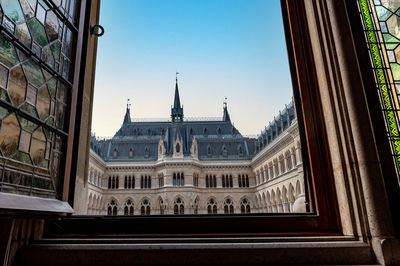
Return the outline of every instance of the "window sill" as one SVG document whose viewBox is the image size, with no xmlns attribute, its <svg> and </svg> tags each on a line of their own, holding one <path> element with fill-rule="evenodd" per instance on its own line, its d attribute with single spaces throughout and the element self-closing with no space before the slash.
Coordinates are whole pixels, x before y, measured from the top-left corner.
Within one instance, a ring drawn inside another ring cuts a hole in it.
<svg viewBox="0 0 400 266">
<path fill-rule="evenodd" d="M 341 237 L 281 237 L 227 238 L 150 238 L 146 239 L 124 238 L 105 238 L 45 239 L 33 245 L 28 249 L 22 250 L 20 255 L 21 263 L 27 262 L 46 265 L 53 260 L 70 265 L 78 263 L 102 265 L 107 264 L 133 264 L 199 263 L 216 264 L 222 262 L 232 264 L 244 263 L 249 264 L 258 263 L 281 264 L 347 264 L 367 264 L 376 263 L 369 245 L 352 237 Z M 39 254 L 51 254 L 51 258 Z"/>
</svg>

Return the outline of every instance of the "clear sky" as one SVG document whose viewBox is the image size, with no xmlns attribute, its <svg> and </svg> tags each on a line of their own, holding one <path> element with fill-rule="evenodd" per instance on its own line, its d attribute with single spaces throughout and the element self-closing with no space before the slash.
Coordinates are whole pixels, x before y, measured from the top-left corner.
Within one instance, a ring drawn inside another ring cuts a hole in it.
<svg viewBox="0 0 400 266">
<path fill-rule="evenodd" d="M 125 114 L 127 98 L 131 98 L 131 118 L 169 118 L 170 108 L 173 103 L 176 70 L 180 73 L 178 77 L 181 102 L 184 106 L 184 117 L 222 117 L 223 98 L 227 97 L 228 107 L 232 121 L 242 134 L 258 134 L 290 100 L 292 96 L 292 90 L 279 0 L 101 0 L 100 24 L 105 28 L 105 34 L 99 38 L 92 129 L 97 136 L 112 136 L 121 126 Z"/>
</svg>

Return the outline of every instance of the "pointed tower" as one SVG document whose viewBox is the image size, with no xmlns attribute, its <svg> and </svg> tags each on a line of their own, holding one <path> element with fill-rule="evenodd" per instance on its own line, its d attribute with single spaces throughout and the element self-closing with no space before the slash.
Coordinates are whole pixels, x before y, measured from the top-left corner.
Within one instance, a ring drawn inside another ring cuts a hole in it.
<svg viewBox="0 0 400 266">
<path fill-rule="evenodd" d="M 131 123 L 130 110 L 131 103 L 130 105 L 130 101 L 128 98 L 126 112 L 124 119 L 123 124 Z"/>
<path fill-rule="evenodd" d="M 183 120 L 183 108 L 181 107 L 179 93 L 177 80 L 177 76 L 176 79 L 175 94 L 174 103 L 174 104 L 172 108 L 171 109 L 171 117 L 173 122 L 182 122 Z"/>
<path fill-rule="evenodd" d="M 229 114 L 227 108 L 227 101 L 226 103 L 227 98 L 225 98 L 225 100 L 223 104 L 223 121 L 226 122 L 231 122 Z"/>
</svg>

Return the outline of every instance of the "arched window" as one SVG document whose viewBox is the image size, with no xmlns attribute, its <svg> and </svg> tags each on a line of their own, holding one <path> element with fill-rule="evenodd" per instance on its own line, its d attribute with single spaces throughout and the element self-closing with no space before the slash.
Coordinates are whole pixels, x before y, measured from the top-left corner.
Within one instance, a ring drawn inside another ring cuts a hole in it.
<svg viewBox="0 0 400 266">
<path fill-rule="evenodd" d="M 224 203 L 224 213 L 227 214 L 233 214 L 234 212 L 234 208 L 232 200 L 229 198 L 227 198 Z"/>
<path fill-rule="evenodd" d="M 147 131 L 147 135 L 150 136 L 151 134 L 151 130 L 149 128 Z"/>
<path fill-rule="evenodd" d="M 125 204 L 124 210 L 124 214 L 125 216 L 129 215 L 133 215 L 134 213 L 134 209 L 132 201 L 129 198 Z"/>
<path fill-rule="evenodd" d="M 145 155 L 144 153 L 145 158 L 149 157 L 149 150 L 147 146 L 145 149 Z"/>
<path fill-rule="evenodd" d="M 111 216 L 111 215 L 116 216 L 118 212 L 118 207 L 116 202 L 113 198 L 108 205 L 107 210 L 107 214 Z"/>
<path fill-rule="evenodd" d="M 117 157 L 118 153 L 116 148 L 114 148 L 113 155 L 114 158 Z"/>
<path fill-rule="evenodd" d="M 112 185 L 112 178 L 113 177 L 109 176 L 108 181 L 108 189 L 111 189 Z"/>
<path fill-rule="evenodd" d="M 137 134 L 137 130 L 135 130 L 137 129 L 133 130 L 133 135 L 136 136 Z"/>
<path fill-rule="evenodd" d="M 208 214 L 217 214 L 217 205 L 214 199 L 212 198 L 208 201 L 207 206 L 207 210 Z"/>
<path fill-rule="evenodd" d="M 189 133 L 191 135 L 193 135 L 193 129 L 191 127 Z"/>
<path fill-rule="evenodd" d="M 198 187 L 198 177 L 199 177 L 198 173 L 194 173 L 193 176 L 193 186 Z"/>
<path fill-rule="evenodd" d="M 175 215 L 180 214 L 184 214 L 184 202 L 181 200 L 182 199 L 178 197 L 174 202 L 174 213 Z"/>
<path fill-rule="evenodd" d="M 198 208 L 199 200 L 197 196 L 194 202 L 193 208 L 194 214 L 198 214 Z"/>
<path fill-rule="evenodd" d="M 222 175 L 222 187 L 233 187 L 233 179 L 232 175 Z"/>
<path fill-rule="evenodd" d="M 150 215 L 150 202 L 146 199 L 144 199 L 141 204 L 141 215 Z"/>
<path fill-rule="evenodd" d="M 159 186 L 160 188 L 164 186 L 164 177 L 162 173 L 158 175 Z"/>
<path fill-rule="evenodd" d="M 180 151 L 180 145 L 178 142 L 176 145 L 176 153 L 179 153 Z"/>
<path fill-rule="evenodd" d="M 133 157 L 133 150 L 134 149 L 130 148 L 129 153 L 129 157 Z"/>
<path fill-rule="evenodd" d="M 229 175 L 229 187 L 233 188 L 233 176 L 231 175 Z"/>
<path fill-rule="evenodd" d="M 135 177 L 133 176 L 125 176 L 125 180 L 124 187 L 126 189 L 131 189 L 135 187 Z"/>
<path fill-rule="evenodd" d="M 208 131 L 207 133 L 207 128 L 204 128 L 203 133 L 205 135 L 207 135 Z"/>
<path fill-rule="evenodd" d="M 222 132 L 221 128 L 218 128 L 217 130 L 217 134 L 220 135 L 222 134 Z"/>
<path fill-rule="evenodd" d="M 245 198 L 241 201 L 241 213 L 250 213 L 250 205 L 249 201 Z"/>
</svg>

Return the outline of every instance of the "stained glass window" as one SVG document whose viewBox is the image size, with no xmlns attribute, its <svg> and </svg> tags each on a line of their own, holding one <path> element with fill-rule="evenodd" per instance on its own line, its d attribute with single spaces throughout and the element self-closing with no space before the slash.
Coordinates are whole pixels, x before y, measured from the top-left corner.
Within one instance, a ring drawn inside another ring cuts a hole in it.
<svg viewBox="0 0 400 266">
<path fill-rule="evenodd" d="M 400 172 L 400 149 L 399 122 L 400 108 L 399 104 L 400 98 L 400 7 L 400 1 L 396 0 L 357 0 L 366 40 L 368 45 L 369 53 L 376 83 L 377 92 L 380 98 L 382 108 L 385 119 L 387 132 L 398 175 Z"/>
<path fill-rule="evenodd" d="M 79 1 L 71 0 L 0 0 L 0 150 L 0 191 L 37 196 L 56 198 L 57 194 L 58 183 L 62 175 L 61 166 L 63 165 L 65 141 L 68 136 L 68 121 L 69 105 L 72 87 L 72 74 L 74 43 L 77 32 L 76 24 L 77 18 L 75 7 L 79 5 Z"/>
</svg>

